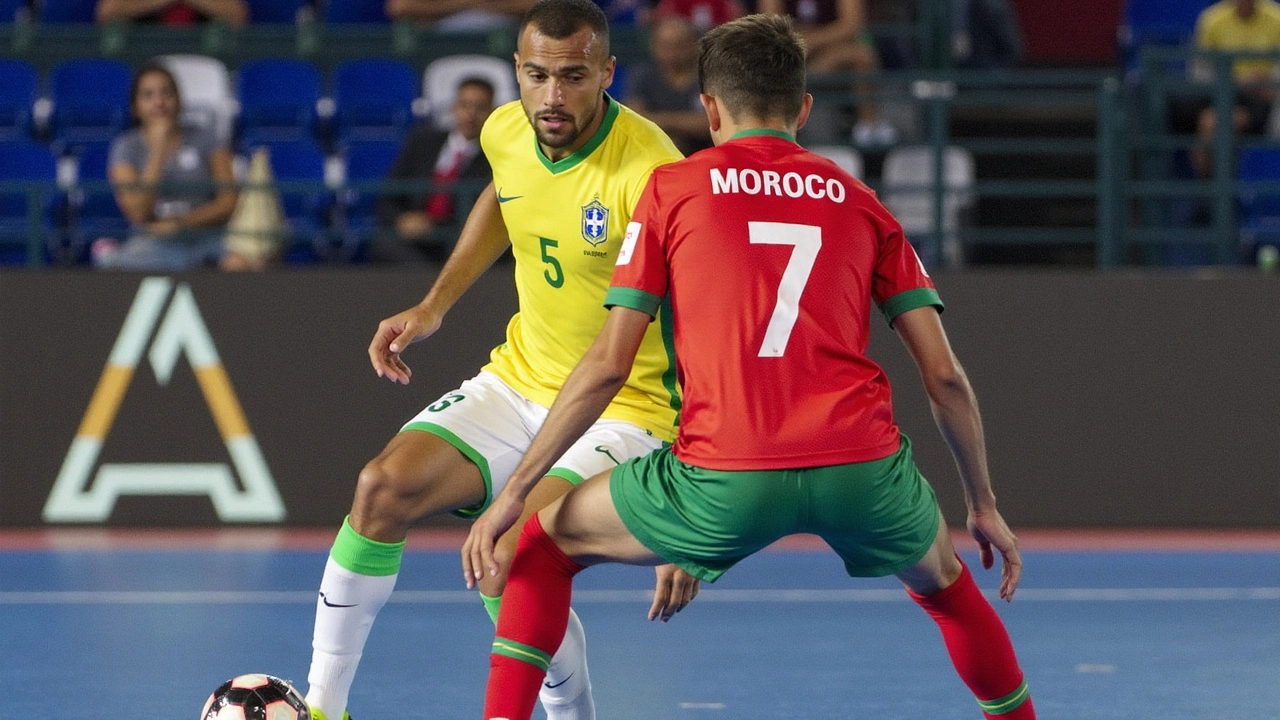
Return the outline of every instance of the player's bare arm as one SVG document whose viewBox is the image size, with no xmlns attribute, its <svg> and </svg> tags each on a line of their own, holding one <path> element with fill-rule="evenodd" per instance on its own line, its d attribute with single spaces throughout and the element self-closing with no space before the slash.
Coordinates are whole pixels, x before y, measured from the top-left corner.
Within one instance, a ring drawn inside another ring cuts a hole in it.
<svg viewBox="0 0 1280 720">
<path fill-rule="evenodd" d="M 430 336 L 439 328 L 446 313 L 462 295 L 502 254 L 509 245 L 509 236 L 500 212 L 493 185 L 491 182 L 480 195 L 467 218 L 456 245 L 447 262 L 426 296 L 419 304 L 381 321 L 368 349 L 371 364 L 379 376 L 406 385 L 411 378 L 411 370 L 401 357 L 401 352 L 412 343 Z"/>
<path fill-rule="evenodd" d="M 979 546 L 983 568 L 991 569 L 994 562 L 992 546 L 1002 554 L 1002 579 L 999 597 L 1011 600 L 1020 578 L 1022 565 L 1016 539 L 998 511 L 988 472 L 983 428 L 974 392 L 946 337 L 937 311 L 931 307 L 922 307 L 903 313 L 894 319 L 894 326 L 920 371 L 936 424 L 954 456 L 963 487 L 968 513 L 967 526 Z"/>
<path fill-rule="evenodd" d="M 625 307 L 613 307 L 594 343 L 570 374 L 552 406 L 545 422 L 501 493 L 472 526 L 461 553 L 466 586 L 471 589 L 486 572 L 492 577 L 498 574 L 499 566 L 494 557 L 495 542 L 521 517 L 527 497 L 534 486 L 579 437 L 594 423 L 625 383 L 651 318 L 648 314 Z"/>
</svg>

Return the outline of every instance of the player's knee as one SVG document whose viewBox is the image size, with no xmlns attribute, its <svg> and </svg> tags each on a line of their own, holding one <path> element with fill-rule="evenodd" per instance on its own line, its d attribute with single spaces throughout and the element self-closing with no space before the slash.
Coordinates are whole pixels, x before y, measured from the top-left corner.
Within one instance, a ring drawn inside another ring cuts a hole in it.
<svg viewBox="0 0 1280 720">
<path fill-rule="evenodd" d="M 353 510 L 363 516 L 392 522 L 409 523 L 418 518 L 409 517 L 409 510 L 420 505 L 418 501 L 424 492 L 424 487 L 416 487 L 392 466 L 378 459 L 370 462 L 364 467 L 358 476 Z"/>
</svg>

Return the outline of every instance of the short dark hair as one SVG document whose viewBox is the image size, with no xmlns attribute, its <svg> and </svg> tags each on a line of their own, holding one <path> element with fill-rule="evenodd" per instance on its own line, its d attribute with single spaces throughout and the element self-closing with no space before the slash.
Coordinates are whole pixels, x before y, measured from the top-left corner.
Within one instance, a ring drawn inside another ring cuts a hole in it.
<svg viewBox="0 0 1280 720">
<path fill-rule="evenodd" d="M 719 25 L 700 38 L 698 66 L 701 92 L 720 98 L 736 121 L 745 113 L 758 119 L 782 117 L 789 121 L 799 116 L 805 94 L 806 56 L 804 42 L 794 29 L 791 20 L 787 16 L 754 14 Z"/>
<path fill-rule="evenodd" d="M 480 88 L 489 94 L 491 101 L 495 98 L 496 94 L 494 86 L 492 82 L 485 78 L 477 76 L 469 76 L 464 79 L 458 84 L 457 91 L 460 92 L 463 88 L 470 87 Z"/>
<path fill-rule="evenodd" d="M 533 25 L 543 34 L 554 39 L 564 39 L 579 31 L 584 26 L 590 27 L 599 39 L 606 59 L 609 57 L 609 33 L 608 20 L 601 8 L 591 0 L 538 0 L 525 14 L 519 28 L 517 37 L 522 36 L 526 26 Z"/>
</svg>

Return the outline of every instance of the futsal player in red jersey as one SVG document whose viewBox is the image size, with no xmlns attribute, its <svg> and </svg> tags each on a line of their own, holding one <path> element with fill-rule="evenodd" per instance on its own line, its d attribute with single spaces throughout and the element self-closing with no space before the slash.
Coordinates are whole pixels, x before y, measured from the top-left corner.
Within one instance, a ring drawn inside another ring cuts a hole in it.
<svg viewBox="0 0 1280 720">
<path fill-rule="evenodd" d="M 699 67 L 704 105 L 716 146 L 653 172 L 628 228 L 606 300 L 611 313 L 595 343 L 567 380 L 537 437 L 501 495 L 473 527 L 461 554 L 467 585 L 497 571 L 493 542 L 520 517 L 526 495 L 550 465 L 597 417 L 624 381 L 645 329 L 665 297 L 672 306 L 676 355 L 684 397 L 677 442 L 586 481 L 527 521 L 518 544 L 494 641 L 485 707 L 485 720 L 527 720 L 567 622 L 573 576 L 587 566 L 607 561 L 649 565 L 671 562 L 710 582 L 737 562 L 788 534 L 813 532 L 841 556 L 851 577 L 895 575 L 938 625 L 956 670 L 975 696 L 985 718 L 1032 720 L 1036 715 L 1005 627 L 954 551 L 932 489 L 912 461 L 910 442 L 894 424 L 889 384 L 881 369 L 865 355 L 872 301 L 884 312 L 919 368 L 938 426 L 955 457 L 968 508 L 967 524 L 987 569 L 1002 554 L 1001 598 L 1012 600 L 1023 567 L 1015 538 L 998 511 L 987 471 L 982 426 L 974 395 L 941 327 L 939 295 L 897 223 L 863 184 L 793 141 L 813 101 L 804 91 L 804 49 L 787 19 L 757 14 L 717 27 L 701 39 Z"/>
</svg>

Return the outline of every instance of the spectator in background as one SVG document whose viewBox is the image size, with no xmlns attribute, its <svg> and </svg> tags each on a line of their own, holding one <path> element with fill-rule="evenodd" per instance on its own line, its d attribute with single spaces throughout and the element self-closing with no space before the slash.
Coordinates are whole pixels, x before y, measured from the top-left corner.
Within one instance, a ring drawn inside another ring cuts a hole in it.
<svg viewBox="0 0 1280 720">
<path fill-rule="evenodd" d="M 673 16 L 680 17 L 690 22 L 699 34 L 719 25 L 742 16 L 745 12 L 740 0 L 659 0 L 654 12 L 655 19 Z"/>
<path fill-rule="evenodd" d="M 482 126 L 494 108 L 495 89 L 488 81 L 480 78 L 469 78 L 460 83 L 451 111 L 455 128 L 446 133 L 429 124 L 420 125 L 411 131 L 388 175 L 389 180 L 430 180 L 443 186 L 430 192 L 386 193 L 379 198 L 377 210 L 379 222 L 386 235 L 395 238 L 389 243 L 376 243 L 372 250 L 374 261 L 391 261 L 411 259 L 431 252 L 430 237 L 437 227 L 453 223 L 457 218 L 454 193 L 447 185 L 459 180 L 472 181 L 482 185 L 490 180 L 492 173 L 489 164 L 481 151 L 478 140 Z"/>
<path fill-rule="evenodd" d="M 96 7 L 96 16 L 99 23 L 121 20 L 136 22 L 155 23 L 173 26 L 187 26 L 210 20 L 221 20 L 239 28 L 248 21 L 249 11 L 246 0 L 100 0 Z"/>
<path fill-rule="evenodd" d="M 238 193 L 233 189 L 232 154 L 209 130 L 178 125 L 181 104 L 176 83 L 170 72 L 161 65 L 146 64 L 136 73 L 130 95 L 130 106 L 137 126 L 114 140 L 109 151 L 108 174 L 117 202 L 131 226 L 131 235 L 123 244 L 104 238 L 92 243 L 93 264 L 99 268 L 150 271 L 179 271 L 235 259 L 224 259 L 222 229 L 235 207 Z"/>
<path fill-rule="evenodd" d="M 808 72 L 820 74 L 847 71 L 862 73 L 875 73 L 881 68 L 874 40 L 867 27 L 864 0 L 758 0 L 761 13 L 788 15 L 794 18 L 797 28 L 805 42 L 808 55 Z M 897 132 L 893 126 L 880 118 L 877 106 L 873 101 L 874 87 L 861 81 L 855 89 L 857 119 L 853 132 L 854 143 L 864 146 L 881 146 L 897 142 Z"/>
<path fill-rule="evenodd" d="M 988 69 L 1009 67 L 1017 64 L 1022 58 L 1023 46 L 1021 35 L 1014 12 L 1008 0 L 953 0 L 953 55 L 959 67 Z"/>
<path fill-rule="evenodd" d="M 593 0 L 603 10 L 610 25 L 615 26 L 626 26 L 630 27 L 648 25 L 651 3 L 646 0 Z"/>
<path fill-rule="evenodd" d="M 1280 52 L 1280 5 L 1272 0 L 1221 0 L 1204 10 L 1198 19 L 1195 31 L 1195 45 L 1199 50 L 1223 52 Z M 1278 93 L 1274 82 L 1280 77 L 1276 62 L 1263 58 L 1236 60 L 1232 66 L 1232 75 L 1237 87 L 1232 123 L 1235 133 L 1263 134 L 1266 130 L 1271 109 Z M 1191 164 L 1202 178 L 1213 175 L 1212 154 L 1208 147 L 1216 131 L 1217 116 L 1211 101 L 1200 102 L 1195 131 L 1203 143 L 1191 151 Z M 1199 79 L 1212 80 L 1212 67 L 1205 62 L 1198 62 L 1192 70 Z"/>
<path fill-rule="evenodd" d="M 635 70 L 626 97 L 627 105 L 654 122 L 667 133 L 684 155 L 712 146 L 705 113 L 700 100 L 700 89 L 697 74 L 697 52 L 698 34 L 691 22 L 680 16 L 669 15 L 657 19 L 650 33 L 650 59 Z"/>
<path fill-rule="evenodd" d="M 479 32 L 504 28 L 514 28 L 522 16 L 533 5 L 533 0 L 386 0 L 386 14 L 395 21 L 410 21 L 429 26 L 433 30 L 441 32 Z"/>
</svg>

